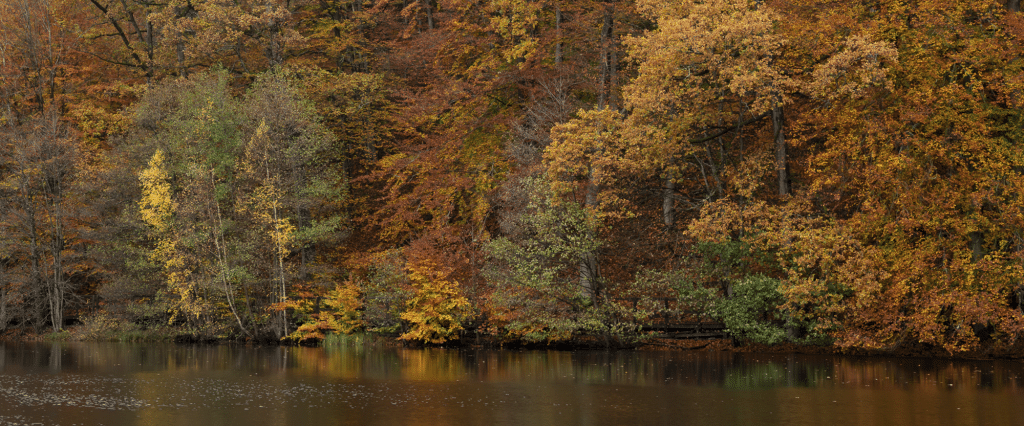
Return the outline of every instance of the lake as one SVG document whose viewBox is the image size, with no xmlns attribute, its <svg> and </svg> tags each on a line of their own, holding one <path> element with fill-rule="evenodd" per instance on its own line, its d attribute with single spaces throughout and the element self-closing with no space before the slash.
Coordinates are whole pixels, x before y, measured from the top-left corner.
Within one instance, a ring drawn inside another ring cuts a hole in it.
<svg viewBox="0 0 1024 426">
<path fill-rule="evenodd" d="M 600 351 L 417 349 L 371 346 L 359 342 L 323 348 L 70 342 L 66 343 L 0 343 L 0 425 L 312 425 L 762 425 L 1024 425 L 1024 363 L 1017 361 L 974 361 L 686 351 Z"/>
</svg>

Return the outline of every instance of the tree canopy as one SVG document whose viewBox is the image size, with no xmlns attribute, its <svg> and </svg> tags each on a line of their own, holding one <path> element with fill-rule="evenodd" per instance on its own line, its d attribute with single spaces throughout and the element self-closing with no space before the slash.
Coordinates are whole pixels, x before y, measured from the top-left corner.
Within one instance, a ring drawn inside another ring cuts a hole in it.
<svg viewBox="0 0 1024 426">
<path fill-rule="evenodd" d="M 69 325 L 96 339 L 135 333 L 198 339 L 312 341 L 329 332 L 371 331 L 426 344 L 444 344 L 475 333 L 501 342 L 631 344 L 648 337 L 651 321 L 717 321 L 742 341 L 830 345 L 838 349 L 1020 353 L 1024 319 L 1024 122 L 1024 25 L 1018 3 L 992 0 L 831 2 L 817 0 L 439 1 L 219 1 L 0 0 L 0 322 L 0 328 L 59 332 Z"/>
</svg>

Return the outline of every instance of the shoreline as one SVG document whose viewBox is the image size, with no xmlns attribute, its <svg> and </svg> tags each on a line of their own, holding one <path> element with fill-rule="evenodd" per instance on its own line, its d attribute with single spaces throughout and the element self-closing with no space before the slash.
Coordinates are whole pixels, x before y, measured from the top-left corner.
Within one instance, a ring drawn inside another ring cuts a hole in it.
<svg viewBox="0 0 1024 426">
<path fill-rule="evenodd" d="M 838 356 L 917 358 L 959 360 L 1024 360 L 1024 343 L 1018 343 L 1009 349 L 997 350 L 986 348 L 954 354 L 937 347 L 906 347 L 893 350 L 875 350 L 855 348 L 844 348 L 786 343 L 771 345 L 752 343 L 740 343 L 731 338 L 684 339 L 667 337 L 652 337 L 633 346 L 612 346 L 598 345 L 596 341 L 584 339 L 546 344 L 541 343 L 503 342 L 487 337 L 451 341 L 442 345 L 423 345 L 402 341 L 384 334 L 364 333 L 358 335 L 372 344 L 413 348 L 437 347 L 456 349 L 526 350 L 551 350 L 566 351 L 603 349 L 621 351 L 715 351 L 721 352 L 791 354 Z M 314 342 L 285 342 L 269 340 L 222 339 L 204 339 L 181 335 L 175 336 L 157 333 L 147 336 L 136 335 L 131 338 L 98 338 L 80 335 L 73 327 L 60 331 L 61 336 L 57 337 L 54 333 L 38 333 L 29 330 L 9 329 L 0 334 L 0 342 L 10 343 L 27 342 L 97 342 L 198 344 L 220 345 L 225 344 L 238 344 L 262 346 L 295 346 L 322 347 L 333 344 L 324 339 Z"/>
</svg>

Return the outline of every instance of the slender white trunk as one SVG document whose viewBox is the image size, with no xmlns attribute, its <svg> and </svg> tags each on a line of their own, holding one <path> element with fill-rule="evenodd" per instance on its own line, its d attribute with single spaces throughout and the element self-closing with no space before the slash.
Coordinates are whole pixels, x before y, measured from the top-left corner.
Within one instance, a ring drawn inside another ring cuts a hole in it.
<svg viewBox="0 0 1024 426">
<path fill-rule="evenodd" d="M 277 238 L 275 250 L 276 268 L 277 275 L 276 280 L 279 286 L 279 301 L 282 306 L 279 317 L 281 333 L 280 337 L 288 336 L 288 330 L 287 313 L 283 305 L 287 300 L 287 289 L 285 273 L 283 264 L 284 252 L 284 248 L 282 245 L 282 239 L 280 235 L 276 235 L 281 231 L 276 228 L 280 222 L 279 211 L 275 202 L 273 206 L 273 221 L 274 231 Z"/>
<path fill-rule="evenodd" d="M 49 297 L 51 321 L 54 333 L 61 331 L 63 324 L 63 315 L 65 298 L 62 268 L 63 235 L 61 201 L 60 193 L 61 189 L 58 182 L 54 192 L 52 225 L 53 231 L 52 242 L 51 246 L 53 261 L 52 281 L 50 287 Z"/>
<path fill-rule="evenodd" d="M 217 228 L 213 236 L 216 254 L 218 262 L 220 279 L 230 311 L 236 320 L 241 330 L 247 335 L 253 337 L 241 320 L 234 303 L 234 295 L 228 278 L 229 268 L 229 264 L 227 248 L 224 239 L 222 215 L 217 201 L 215 197 L 216 186 L 214 173 L 211 169 L 211 201 L 215 209 L 216 224 Z"/>
</svg>

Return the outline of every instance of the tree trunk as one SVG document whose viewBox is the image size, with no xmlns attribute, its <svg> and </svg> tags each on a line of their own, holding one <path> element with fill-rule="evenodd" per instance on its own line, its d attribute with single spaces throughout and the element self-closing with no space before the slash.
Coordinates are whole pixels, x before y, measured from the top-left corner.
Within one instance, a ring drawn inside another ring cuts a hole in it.
<svg viewBox="0 0 1024 426">
<path fill-rule="evenodd" d="M 786 146 L 783 127 L 784 123 L 782 106 L 776 103 L 772 110 L 772 120 L 775 143 L 777 176 L 778 182 L 778 191 L 780 196 L 784 196 L 790 193 L 787 171 L 787 161 Z"/>
<path fill-rule="evenodd" d="M 421 0 L 424 6 L 428 25 L 428 30 L 434 30 L 434 23 L 432 11 L 432 7 L 429 0 Z"/>
<path fill-rule="evenodd" d="M 176 57 L 178 65 L 178 72 L 179 76 L 187 78 L 188 76 L 188 69 L 185 63 L 185 47 L 184 43 L 180 42 L 175 44 Z"/>
<path fill-rule="evenodd" d="M 977 262 L 981 260 L 984 256 L 983 245 L 984 238 L 982 233 L 977 231 L 969 233 L 970 244 L 972 251 L 972 262 Z"/>
<path fill-rule="evenodd" d="M 8 310 L 9 298 L 9 292 L 7 288 L 5 283 L 0 282 L 0 331 L 5 331 L 10 320 Z"/>
<path fill-rule="evenodd" d="M 598 105 L 599 109 L 603 109 L 607 107 L 609 102 L 609 84 L 611 77 L 611 54 L 610 37 L 612 29 L 612 16 L 610 11 L 606 10 L 603 20 L 600 36 L 600 65 L 601 71 L 599 85 L 599 94 Z"/>
<path fill-rule="evenodd" d="M 10 317 L 9 305 L 11 301 L 11 289 L 8 287 L 9 283 L 6 273 L 6 263 L 4 259 L 0 258 L 0 332 L 4 331 L 9 323 Z"/>
<path fill-rule="evenodd" d="M 284 49 L 283 42 L 279 36 L 281 32 L 281 22 L 275 19 L 269 27 L 266 36 L 266 47 L 265 55 L 271 65 L 279 65 L 283 63 Z M 274 2 L 267 0 L 264 4 L 265 10 L 269 12 L 275 8 Z"/>
<path fill-rule="evenodd" d="M 272 215 L 273 239 L 275 244 L 274 251 L 274 257 L 276 261 L 276 275 L 275 280 L 278 285 L 278 301 L 282 306 L 278 318 L 280 335 L 277 337 L 282 338 L 288 335 L 287 309 L 283 306 L 287 300 L 287 287 L 285 271 L 283 264 L 286 248 L 283 244 L 283 237 L 277 234 L 281 232 L 277 227 L 281 222 L 280 212 L 275 201 L 272 205 Z M 265 175 L 264 180 L 265 184 L 269 185 L 273 184 L 269 163 L 265 161 L 264 166 Z M 264 158 L 269 158 L 269 152 L 265 151 Z"/>
<path fill-rule="evenodd" d="M 556 39 L 554 51 L 554 61 L 556 65 L 561 64 L 562 60 L 562 36 L 560 24 L 562 19 L 560 4 L 556 2 L 555 7 L 555 35 Z"/>
<path fill-rule="evenodd" d="M 212 219 L 216 220 L 215 224 L 217 228 L 216 232 L 212 235 L 213 239 L 218 263 L 220 279 L 228 306 L 242 332 L 251 337 L 254 337 L 242 322 L 235 306 L 235 299 L 231 284 L 228 280 L 228 273 L 230 270 L 229 258 L 227 250 L 227 243 L 225 239 L 223 220 L 219 204 L 215 196 L 216 190 L 215 172 L 211 169 L 210 174 L 211 178 L 210 193 L 210 201 L 214 207 L 214 211 L 209 213 Z"/>
<path fill-rule="evenodd" d="M 41 249 L 39 246 L 35 211 L 30 194 L 26 191 L 24 195 L 27 206 L 26 216 L 28 217 L 30 238 L 30 258 L 31 268 L 30 281 L 32 290 L 36 295 L 40 294 L 45 282 L 42 271 Z M 42 322 L 42 306 L 32 306 L 35 310 L 32 314 L 37 330 Z"/>
<path fill-rule="evenodd" d="M 38 330 L 45 321 L 45 308 L 43 300 L 47 289 L 44 275 L 42 271 L 42 252 L 37 221 L 37 211 L 35 201 L 37 195 L 32 182 L 38 178 L 30 174 L 30 169 L 34 168 L 31 155 L 22 150 L 18 154 L 17 162 L 19 183 L 18 196 L 22 209 L 20 213 L 22 230 L 28 238 L 28 248 L 30 270 L 27 279 L 29 300 L 25 308 L 27 311 L 25 315 L 29 322 Z M 27 144 L 28 141 L 21 141 Z"/>
<path fill-rule="evenodd" d="M 674 206 L 675 180 L 673 174 L 674 173 L 667 173 L 663 190 L 663 199 L 662 203 L 663 217 L 663 221 L 666 229 L 671 229 L 675 223 Z"/>
<path fill-rule="evenodd" d="M 279 339 L 287 336 L 289 331 L 288 329 L 287 312 L 283 305 L 287 300 L 287 286 L 284 265 L 283 267 L 284 251 L 284 247 L 281 246 L 281 237 L 277 236 L 274 249 L 276 276 L 274 280 L 277 285 L 278 301 L 282 306 L 277 319 L 278 325 Z M 279 210 L 275 204 L 272 211 L 273 219 L 273 225 L 275 228 L 280 221 Z M 276 228 L 273 232 L 279 232 Z"/>
<path fill-rule="evenodd" d="M 598 280 L 599 275 L 597 254 L 593 252 L 587 252 L 582 254 L 579 266 L 580 281 L 581 287 L 587 297 L 596 305 L 598 301 L 598 297 L 600 292 Z M 597 196 L 599 188 L 596 182 L 598 171 L 591 167 L 589 181 L 586 187 L 586 194 L 585 205 L 588 213 L 597 209 Z M 587 238 L 591 240 L 595 237 L 592 230 L 588 230 Z"/>
<path fill-rule="evenodd" d="M 53 275 L 49 293 L 50 314 L 53 331 L 57 332 L 61 331 L 63 324 L 63 315 L 65 298 L 64 289 L 63 264 L 62 254 L 64 246 L 62 222 L 61 197 L 61 186 L 59 181 L 55 183 L 53 193 L 53 210 L 51 246 L 53 261 Z"/>
<path fill-rule="evenodd" d="M 618 100 L 616 95 L 617 79 L 617 55 L 618 51 L 614 35 L 614 2 L 608 11 L 606 17 L 608 27 L 607 31 L 608 53 L 607 57 L 608 65 L 608 107 L 612 109 L 618 109 L 617 104 Z"/>
</svg>

